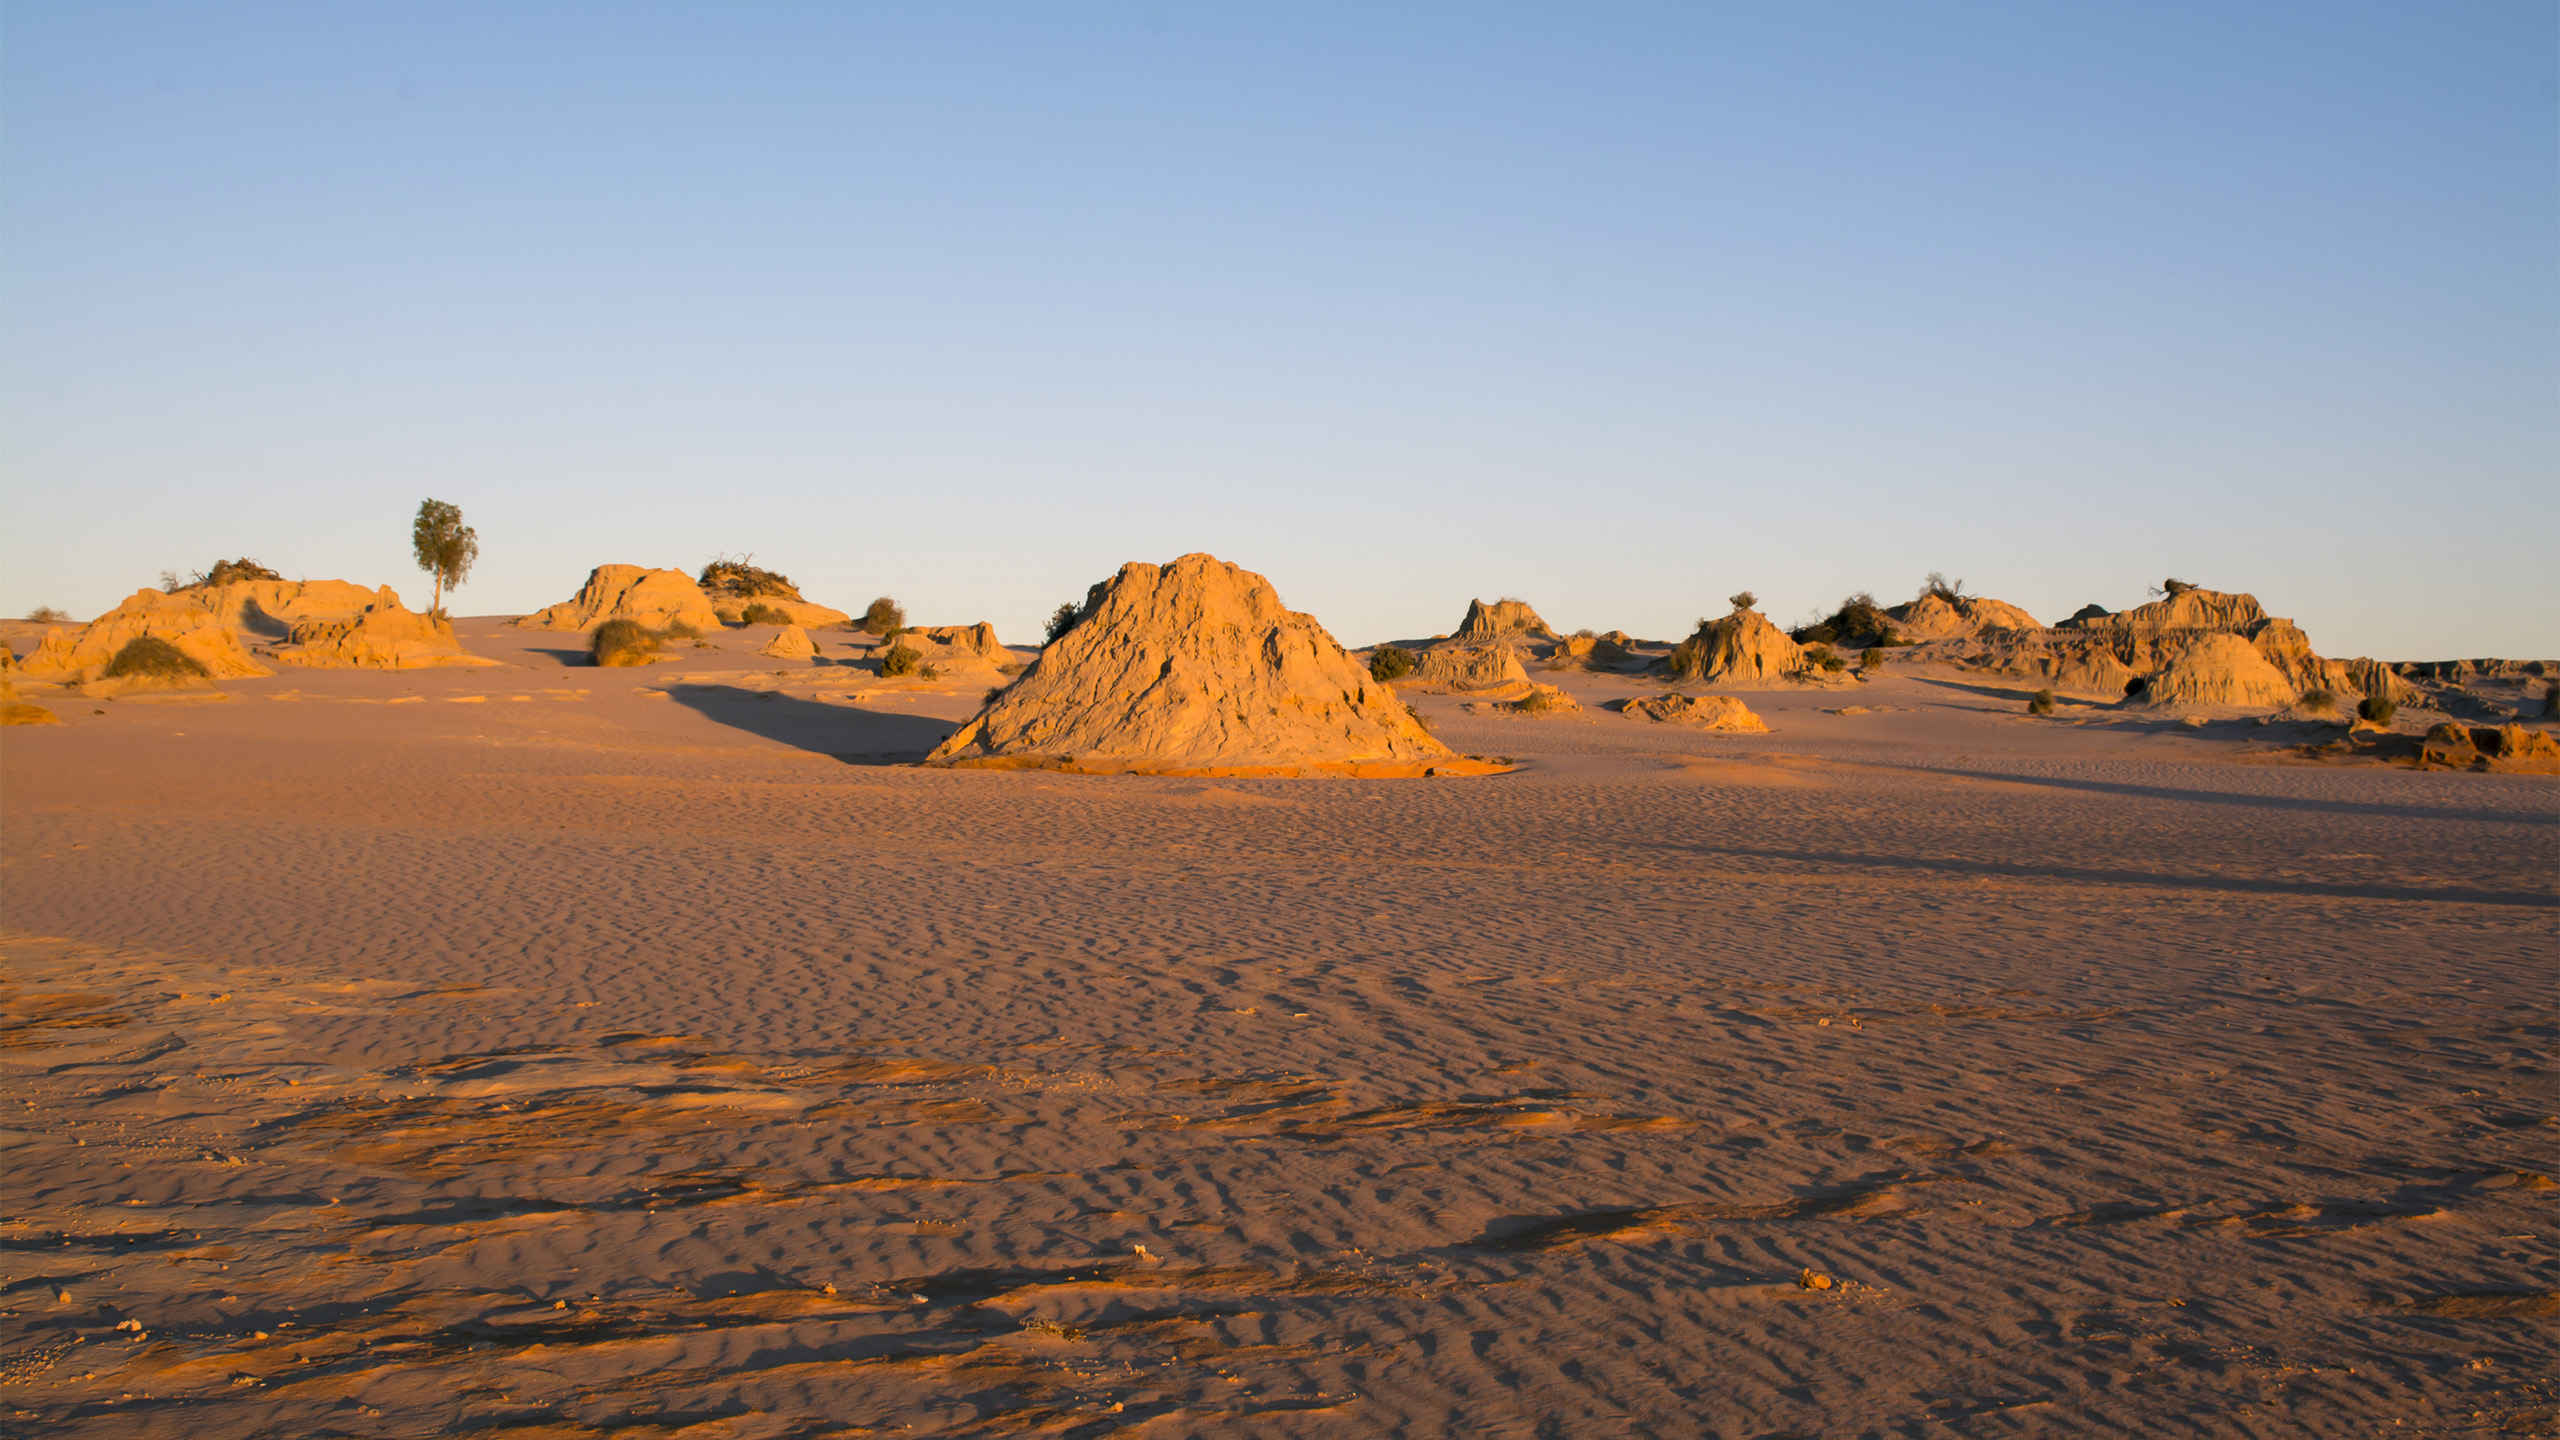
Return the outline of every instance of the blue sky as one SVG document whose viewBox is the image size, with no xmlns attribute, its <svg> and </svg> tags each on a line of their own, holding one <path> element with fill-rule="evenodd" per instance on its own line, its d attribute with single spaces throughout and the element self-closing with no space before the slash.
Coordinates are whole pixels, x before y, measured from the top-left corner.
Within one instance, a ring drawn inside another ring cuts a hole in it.
<svg viewBox="0 0 2560 1440">
<path fill-rule="evenodd" d="M 1858 587 L 1899 599 L 1938 569 L 2053 620 L 2087 602 L 2129 606 L 2166 573 L 2255 594 L 2338 656 L 2560 655 L 2560 8 L 2544 3 L 2398 5 L 122 5 L 0 4 L 0 608 L 96 612 L 159 575 L 245 552 L 289 574 L 426 588 L 405 553 L 408 518 L 425 495 L 461 503 L 484 546 L 462 613 L 519 612 L 563 597 L 604 561 L 683 566 L 746 551 L 844 609 L 888 592 L 924 622 L 993 620 L 1010 640 L 1122 562 L 1205 549 L 1263 572 L 1349 644 L 1451 629 L 1470 596 L 1523 595 L 1556 623 L 1671 636 L 1745 586 L 1788 623 Z"/>
</svg>

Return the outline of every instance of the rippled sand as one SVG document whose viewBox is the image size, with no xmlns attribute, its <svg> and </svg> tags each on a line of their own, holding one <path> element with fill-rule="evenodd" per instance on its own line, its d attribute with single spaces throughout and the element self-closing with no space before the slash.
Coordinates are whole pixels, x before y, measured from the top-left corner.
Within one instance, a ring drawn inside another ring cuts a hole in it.
<svg viewBox="0 0 2560 1440">
<path fill-rule="evenodd" d="M 0 740 L 1 1173 L 0 1434 L 205 1437 L 361 1435 L 1768 1436 L 2543 1434 L 2555 1428 L 2555 917 L 2560 781 L 2241 762 L 2252 727 L 2026 721 L 2009 694 L 1913 675 L 1846 693 L 1750 695 L 1771 735 L 1698 735 L 1598 710 L 1641 685 L 1573 676 L 1584 715 L 1506 718 L 1423 697 L 1445 740 L 1524 763 L 1500 777 L 1400 781 L 1113 778 L 906 769 L 977 697 L 756 659 L 751 639 L 638 673 L 567 666 L 566 639 L 472 625 L 469 642 L 508 669 L 397 675 L 289 673 L 206 705 L 102 704 Z"/>
</svg>

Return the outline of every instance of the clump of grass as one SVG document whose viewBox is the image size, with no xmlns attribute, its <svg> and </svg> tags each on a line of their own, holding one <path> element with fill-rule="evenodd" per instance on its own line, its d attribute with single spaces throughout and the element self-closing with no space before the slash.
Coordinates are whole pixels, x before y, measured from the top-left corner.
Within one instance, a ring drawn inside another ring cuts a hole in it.
<svg viewBox="0 0 2560 1440">
<path fill-rule="evenodd" d="M 141 636 L 127 642 L 110 660 L 104 670 L 105 678 L 210 679 L 209 673 L 205 666 L 169 641 L 156 636 Z"/>
<path fill-rule="evenodd" d="M 1370 662 L 1370 671 L 1374 679 L 1382 683 L 1392 682 L 1411 674 L 1415 668 L 1416 658 L 1412 651 L 1401 646 L 1383 645 L 1375 651 Z"/>
<path fill-rule="evenodd" d="M 2299 704 L 2305 711 L 2320 712 L 2332 712 L 2336 709 L 2337 698 L 2334 692 L 2324 689 L 2312 689 L 2300 695 Z"/>
<path fill-rule="evenodd" d="M 884 642 L 892 640 L 906 628 L 906 617 L 902 607 L 890 597 L 882 596 L 873 601 L 862 616 L 862 629 Z"/>
<path fill-rule="evenodd" d="M 982 709 L 992 706 L 1006 692 L 1007 686 L 991 686 L 983 694 L 981 704 Z"/>
<path fill-rule="evenodd" d="M 1877 670 L 1883 668 L 1887 659 L 1887 651 L 1881 647 L 1869 647 L 1861 653 L 1861 666 L 1869 670 Z"/>
<path fill-rule="evenodd" d="M 709 594 L 744 600 L 764 596 L 799 601 L 803 598 L 798 588 L 786 575 L 753 566 L 751 554 L 733 560 L 723 555 L 707 563 L 698 576 L 698 585 Z"/>
<path fill-rule="evenodd" d="M 597 627 L 591 638 L 591 662 L 599 666 L 637 666 L 651 663 L 668 633 L 652 630 L 630 619 L 612 619 Z"/>
<path fill-rule="evenodd" d="M 1963 597 L 1964 580 L 1948 581 L 1942 572 L 1933 571 L 1928 573 L 1917 593 L 1917 599 L 1934 597 L 1953 604 Z"/>
<path fill-rule="evenodd" d="M 741 624 L 766 624 L 785 626 L 795 623 L 789 611 L 757 601 L 746 606 L 741 616 Z"/>
<path fill-rule="evenodd" d="M 887 649 L 881 656 L 879 663 L 881 675 L 891 677 L 914 675 L 924 670 L 921 653 L 912 646 L 896 644 Z M 924 678 L 931 678 L 929 671 Z"/>
<path fill-rule="evenodd" d="M 2028 713 L 2041 716 L 2054 714 L 2056 707 L 2056 698 L 2052 689 L 2044 688 L 2035 692 L 2028 702 Z"/>
<path fill-rule="evenodd" d="M 2391 699 L 2381 696 L 2367 696 L 2358 705 L 2358 715 L 2362 719 L 2379 726 L 2389 726 L 2396 715 L 2397 705 Z"/>
<path fill-rule="evenodd" d="M 68 623 L 72 617 L 66 612 L 56 607 L 48 606 L 38 606 L 28 612 L 25 618 L 30 622 L 51 624 Z"/>
</svg>

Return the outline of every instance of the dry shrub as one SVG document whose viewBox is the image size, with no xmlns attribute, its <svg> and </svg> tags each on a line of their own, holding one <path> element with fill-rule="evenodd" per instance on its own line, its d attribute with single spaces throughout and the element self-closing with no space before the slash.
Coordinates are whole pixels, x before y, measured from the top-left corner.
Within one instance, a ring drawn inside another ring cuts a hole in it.
<svg viewBox="0 0 2560 1440">
<path fill-rule="evenodd" d="M 2397 708 L 2396 702 L 2384 696 L 2366 696 L 2358 706 L 2358 717 L 2371 723 L 2382 726 L 2389 726 L 2393 722 Z"/>
<path fill-rule="evenodd" d="M 747 599 L 763 596 L 799 601 L 803 598 L 798 588 L 787 576 L 754 566 L 751 554 L 734 560 L 721 556 L 706 564 L 698 576 L 698 584 L 706 593 L 737 599 Z"/>
<path fill-rule="evenodd" d="M 924 669 L 921 664 L 921 653 L 911 646 L 900 644 L 892 646 L 881 655 L 879 663 L 879 674 L 892 677 L 913 675 Z"/>
<path fill-rule="evenodd" d="M 591 661 L 598 666 L 637 666 L 651 663 L 666 635 L 628 619 L 612 619 L 597 627 L 591 638 Z"/>
<path fill-rule="evenodd" d="M 185 588 L 192 589 L 219 586 L 242 581 L 280 581 L 284 578 L 277 572 L 247 557 L 228 560 L 218 560 L 211 569 L 198 573 Z"/>
<path fill-rule="evenodd" d="M 1886 664 L 1887 652 L 1883 647 L 1871 647 L 1864 650 L 1861 655 L 1861 663 L 1863 668 L 1871 670 L 1880 669 Z"/>
<path fill-rule="evenodd" d="M 167 640 L 152 636 L 140 636 L 126 643 L 107 664 L 103 674 L 108 678 L 210 679 L 209 673 L 204 665 Z"/>
<path fill-rule="evenodd" d="M 795 623 L 790 612 L 760 602 L 747 605 L 741 615 L 741 624 L 766 624 L 785 626 Z"/>
<path fill-rule="evenodd" d="M 1416 658 L 1412 651 L 1401 646 L 1383 645 L 1373 653 L 1369 666 L 1372 677 L 1382 683 L 1389 683 L 1411 674 L 1415 668 Z"/>
<path fill-rule="evenodd" d="M 906 628 L 906 618 L 902 607 L 890 597 L 882 596 L 874 600 L 861 617 L 863 630 L 883 641 L 892 640 Z"/>
<path fill-rule="evenodd" d="M 2314 689 L 2303 692 L 2298 702 L 2304 710 L 2315 712 L 2333 712 L 2336 708 L 2337 698 L 2334 692 L 2324 689 Z"/>
<path fill-rule="evenodd" d="M 2043 688 L 2034 693 L 2028 704 L 2028 712 L 2035 715 L 2052 715 L 2056 708 L 2056 699 L 2052 688 Z"/>
<path fill-rule="evenodd" d="M 30 622 L 51 624 L 68 623 L 72 618 L 68 613 L 56 607 L 48 606 L 38 606 L 28 612 L 25 618 Z"/>
</svg>

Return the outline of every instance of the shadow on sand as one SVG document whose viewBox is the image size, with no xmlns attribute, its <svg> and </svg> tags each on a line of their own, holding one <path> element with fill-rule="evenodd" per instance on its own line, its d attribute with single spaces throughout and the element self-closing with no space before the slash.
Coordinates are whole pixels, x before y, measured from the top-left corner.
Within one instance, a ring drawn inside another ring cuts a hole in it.
<svg viewBox="0 0 2560 1440">
<path fill-rule="evenodd" d="M 955 722 L 920 716 L 878 713 L 855 707 L 796 698 L 768 691 L 721 685 L 685 685 L 669 689 L 670 698 L 711 720 L 791 747 L 859 765 L 896 765 L 917 763 L 959 727 Z"/>
<path fill-rule="evenodd" d="M 2008 878 L 2191 891 L 2300 896 L 2339 899 L 2398 900 L 2560 908 L 2560 892 L 2492 889 L 2457 886 L 2428 887 L 2347 881 L 2333 882 L 2190 874 L 1901 855 L 1807 850 L 1801 851 L 1672 842 L 1646 842 L 1635 847 L 1694 854 L 1785 861 L 1821 866 L 1866 867 L 1992 878 Z"/>
</svg>

